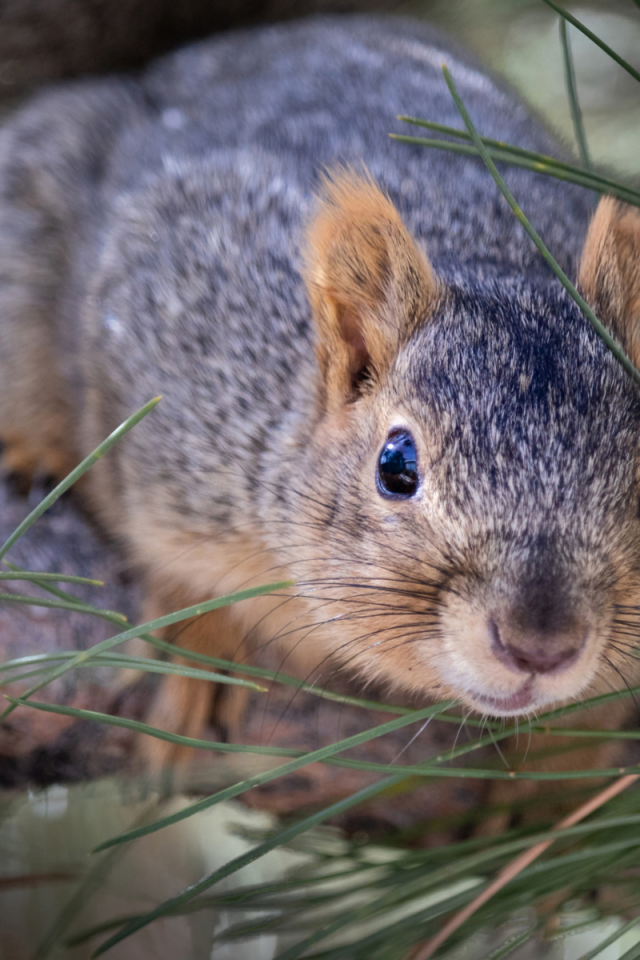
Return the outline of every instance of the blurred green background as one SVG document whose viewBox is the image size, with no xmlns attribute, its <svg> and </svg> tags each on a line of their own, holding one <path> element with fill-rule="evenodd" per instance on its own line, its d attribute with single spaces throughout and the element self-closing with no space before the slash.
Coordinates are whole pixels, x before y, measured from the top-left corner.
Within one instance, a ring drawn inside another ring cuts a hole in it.
<svg viewBox="0 0 640 960">
<path fill-rule="evenodd" d="M 474 50 L 485 65 L 506 79 L 547 121 L 564 142 L 577 154 L 566 89 L 558 15 L 541 0 L 435 0 L 429 3 L 413 0 L 401 9 L 425 17 L 446 29 Z M 574 62 L 579 102 L 582 110 L 586 136 L 593 163 L 615 168 L 621 174 L 640 175 L 640 85 L 586 37 L 573 27 L 568 27 Z M 640 70 L 640 3 L 635 0 L 613 0 L 609 2 L 573 4 L 560 4 L 636 68 Z"/>
</svg>

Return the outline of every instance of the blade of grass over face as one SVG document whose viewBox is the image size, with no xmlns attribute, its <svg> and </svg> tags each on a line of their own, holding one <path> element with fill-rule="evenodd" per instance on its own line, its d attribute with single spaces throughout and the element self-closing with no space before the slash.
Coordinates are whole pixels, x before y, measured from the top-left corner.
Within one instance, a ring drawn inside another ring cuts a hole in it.
<svg viewBox="0 0 640 960">
<path fill-rule="evenodd" d="M 545 4 L 554 10 L 563 18 L 575 27 L 586 36 L 635 79 L 640 82 L 640 73 L 621 57 L 600 38 L 591 31 L 574 16 L 551 0 L 542 0 Z"/>
<path fill-rule="evenodd" d="M 585 135 L 582 115 L 578 100 L 575 73 L 567 27 L 567 20 L 560 17 L 560 33 L 564 63 L 567 92 L 575 134 L 583 167 L 590 171 L 591 165 Z"/>
<path fill-rule="evenodd" d="M 185 659 L 191 659 L 195 662 L 205 663 L 220 669 L 227 669 L 295 688 L 302 692 L 348 706 L 354 706 L 379 712 L 398 714 L 407 714 L 412 712 L 412 708 L 391 704 L 387 704 L 334 692 L 283 673 L 243 663 L 238 663 L 206 655 L 184 648 L 180 648 L 180 656 Z M 175 654 L 176 649 L 173 644 L 146 635 L 141 637 L 160 651 Z M 458 717 L 455 722 L 460 722 Z"/>
<path fill-rule="evenodd" d="M 6 700 L 17 706 L 26 706 L 42 712 L 68 716 L 122 728 L 178 745 L 212 752 L 243 753 L 299 758 L 303 761 L 296 769 L 315 761 L 365 772 L 387 774 L 392 770 L 402 773 L 405 778 L 414 777 L 440 779 L 480 779 L 510 781 L 522 780 L 555 781 L 577 780 L 619 776 L 621 772 L 634 774 L 638 768 L 601 768 L 564 771 L 528 771 L 518 772 L 494 768 L 442 767 L 445 763 L 495 742 L 495 736 L 477 740 L 420 764 L 412 765 L 400 765 L 335 757 L 336 754 L 359 744 L 344 745 L 346 741 L 339 741 L 311 754 L 301 749 L 234 744 L 193 738 L 170 733 L 142 722 L 89 710 L 61 705 L 23 700 L 19 697 L 5 696 Z M 217 794 L 198 802 L 181 813 L 178 819 L 183 819 L 220 801 Z M 354 736 L 366 738 L 358 742 L 365 742 L 389 732 L 387 725 L 381 725 Z M 274 779 L 292 772 L 289 768 L 280 768 L 258 776 Z M 99 846 L 96 852 L 116 842 L 124 842 L 136 838 L 128 834 Z M 170 817 L 167 821 L 158 821 L 146 832 L 154 832 L 174 822 Z M 245 781 L 240 794 L 259 784 Z M 513 735 L 513 729 L 500 732 L 500 739 Z M 326 757 L 315 755 L 328 750 Z M 405 718 L 405 724 L 416 720 Z"/>
<path fill-rule="evenodd" d="M 123 843 L 163 828 L 226 800 L 231 799 L 257 786 L 293 772 L 309 764 L 322 761 L 328 758 L 416 722 L 434 716 L 451 706 L 454 701 L 446 701 L 441 704 L 429 707 L 378 725 L 360 733 L 303 755 L 277 768 L 257 775 L 216 793 L 199 801 L 171 816 L 164 818 L 135 831 L 125 833 L 106 841 L 95 848 L 95 853 L 116 844 Z M 401 770 L 399 779 L 405 779 L 406 773 Z M 389 766 L 383 765 L 384 772 L 388 774 Z"/>
<path fill-rule="evenodd" d="M 296 688 L 301 691 L 330 701 L 365 709 L 401 715 L 410 713 L 412 708 L 391 704 L 385 704 L 374 701 L 333 692 L 281 672 L 209 656 L 181 647 L 179 651 L 180 657 L 221 670 L 228 670 Z M 554 729 L 548 727 L 548 721 L 593 706 L 640 694 L 640 685 L 605 694 L 547 712 L 539 717 L 533 729 L 555 733 Z M 78 605 L 85 606 L 85 612 L 121 626 L 127 620 L 119 613 L 111 613 L 85 604 L 77 597 L 53 587 L 49 581 L 36 582 L 42 589 L 67 602 L 70 610 L 77 610 Z M 141 631 L 138 636 L 161 652 L 176 655 L 178 651 L 175 645 Z M 37 658 L 21 658 L 0 665 L 0 671 L 12 668 L 12 664 L 19 666 L 37 662 Z M 468 726 L 493 728 L 494 724 L 485 719 L 481 720 L 468 717 L 464 722 Z M 460 724 L 460 716 L 444 713 L 438 718 L 446 723 Z M 75 651 L 52 656 L 53 660 L 68 660 L 78 655 Z M 5 559 L 4 563 L 16 572 L 26 572 Z M 501 724 L 495 724 L 495 729 L 501 729 Z M 127 654 L 117 654 L 126 659 Z M 559 730 L 560 735 L 567 731 Z M 108 653 L 104 656 L 116 656 Z"/>
<path fill-rule="evenodd" d="M 266 688 L 248 681 L 240 681 L 223 674 L 193 668 L 175 663 L 117 653 L 106 652 L 92 657 L 90 661 L 77 664 L 79 669 L 87 667 L 108 667 L 189 677 L 213 682 L 240 683 L 261 692 L 266 692 Z M 576 710 L 583 710 L 585 706 L 615 701 L 621 698 L 640 694 L 640 687 L 632 687 L 543 714 L 530 725 L 531 732 L 568 737 L 572 736 L 589 739 L 640 740 L 640 730 L 593 730 L 586 728 L 553 727 L 546 721 Z M 49 664 L 65 662 L 76 656 L 76 652 L 62 652 L 53 654 L 39 654 L 22 657 L 0 664 L 0 674 L 35 667 L 34 675 L 44 672 Z M 260 675 L 277 683 L 298 685 L 296 678 L 261 669 Z M 465 718 L 465 726 L 485 728 L 489 726 L 497 731 L 504 731 L 504 725 L 497 722 Z M 56 709 L 65 710 L 79 718 L 99 720 L 103 715 L 75 709 L 61 707 Z M 438 720 L 454 724 L 460 724 L 460 716 L 444 713 L 438 715 Z M 225 669 L 243 672 L 243 666 L 230 661 L 217 661 Z M 403 715 L 411 714 L 411 708 L 402 708 L 385 705 L 385 711 Z M 50 705 L 39 705 L 25 700 L 25 706 L 33 706 L 39 709 L 52 709 Z M 353 698 L 355 706 L 368 708 L 370 702 Z M 0 686 L 16 682 L 20 678 L 13 676 L 0 682 Z M 329 697 L 341 703 L 340 695 L 336 694 Z M 370 769 L 375 770 L 382 769 L 382 765 L 373 765 Z M 190 652 L 180 648 L 181 657 Z M 312 688 L 311 692 L 322 694 L 318 689 Z M 177 652 L 175 648 L 168 644 L 171 652 Z M 377 706 L 376 702 L 371 702 L 373 709 Z M 302 751 L 292 751 L 296 755 Z"/>
<path fill-rule="evenodd" d="M 409 713 L 411 708 L 392 704 L 388 704 L 334 692 L 278 671 L 270 670 L 243 663 L 212 657 L 181 647 L 179 651 L 181 657 L 219 669 L 237 672 L 289 686 L 318 697 L 345 705 L 386 713 L 401 714 Z M 123 622 L 128 622 L 122 614 L 103 611 L 83 603 L 79 598 L 53 587 L 50 581 L 42 579 L 40 574 L 36 574 L 33 581 L 47 592 L 66 602 L 68 610 L 77 611 L 79 605 L 83 607 L 85 612 L 121 626 Z M 173 644 L 162 640 L 149 634 L 140 632 L 137 636 L 161 652 L 176 655 L 179 649 Z M 5 564 L 17 573 L 26 573 L 21 568 L 4 559 Z M 11 663 L 25 662 L 23 657 L 19 660 L 0 664 L 0 671 L 11 667 Z M 66 659 L 76 656 L 75 652 L 52 657 L 55 659 Z M 459 717 L 449 717 L 446 722 L 459 723 Z M 468 721 L 474 725 L 474 721 Z"/>
<path fill-rule="evenodd" d="M 282 581 L 230 594 L 191 606 L 125 631 L 74 655 L 67 663 L 51 670 L 42 681 L 29 688 L 22 696 L 25 700 L 43 687 L 79 664 L 90 660 L 95 654 L 104 652 L 127 641 L 154 630 L 162 628 L 244 600 L 264 595 L 291 586 L 291 581 Z M 11 704 L 0 715 L 1 722 L 15 709 L 15 705 Z M 173 648 L 173 653 L 179 653 L 179 648 Z"/>
<path fill-rule="evenodd" d="M 588 175 L 591 179 L 609 183 L 614 186 L 619 184 L 615 181 L 611 181 L 592 171 L 586 172 L 574 164 L 552 156 L 527 149 L 502 140 L 481 136 L 481 140 L 486 146 L 522 157 L 535 162 L 542 166 L 554 166 L 584 176 Z M 472 143 L 473 139 L 467 130 L 405 114 L 399 114 L 396 118 L 407 124 L 417 126 Z"/>
<path fill-rule="evenodd" d="M 115 444 L 155 408 L 162 398 L 157 396 L 146 404 L 116 429 L 39 503 L 14 531 L 0 548 L 0 560 L 4 557 L 7 552 L 44 512 L 106 453 Z"/>
<path fill-rule="evenodd" d="M 367 801 L 403 779 L 403 775 L 396 774 L 385 778 L 376 784 L 370 785 L 281 831 L 244 854 L 232 860 L 185 889 L 178 895 L 166 901 L 150 912 L 128 923 L 119 931 L 98 947 L 91 958 L 98 957 L 126 938 L 159 918 L 167 915 L 177 908 L 188 902 L 218 882 L 265 855 L 270 851 L 286 843 L 324 821 L 340 814 L 354 806 Z"/>
<path fill-rule="evenodd" d="M 640 385 L 640 373 L 625 352 L 593 312 L 555 260 L 517 203 L 495 165 L 477 132 L 461 99 L 448 68 L 443 63 L 442 70 L 448 87 L 475 146 L 505 199 L 516 217 L 565 288 L 583 312 L 610 351 L 631 377 Z"/>
</svg>

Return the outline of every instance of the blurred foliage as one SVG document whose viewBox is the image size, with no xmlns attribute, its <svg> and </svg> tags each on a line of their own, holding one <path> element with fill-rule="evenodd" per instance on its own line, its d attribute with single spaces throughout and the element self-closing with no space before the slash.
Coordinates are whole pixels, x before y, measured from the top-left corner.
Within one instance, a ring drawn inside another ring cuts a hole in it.
<svg viewBox="0 0 640 960">
<path fill-rule="evenodd" d="M 534 109 L 540 113 L 578 158 L 578 146 L 575 140 L 565 80 L 559 16 L 539 0 L 434 0 L 430 3 L 414 0 L 403 9 L 430 19 L 471 48 L 486 66 L 506 79 Z M 640 86 L 604 53 L 574 28 L 569 27 L 568 32 L 574 61 L 578 96 L 583 115 L 586 135 L 591 156 L 596 164 L 613 167 L 622 172 L 640 175 Z M 562 5 L 634 66 L 640 70 L 640 9 L 634 0 L 602 0 L 598 2 Z"/>
</svg>

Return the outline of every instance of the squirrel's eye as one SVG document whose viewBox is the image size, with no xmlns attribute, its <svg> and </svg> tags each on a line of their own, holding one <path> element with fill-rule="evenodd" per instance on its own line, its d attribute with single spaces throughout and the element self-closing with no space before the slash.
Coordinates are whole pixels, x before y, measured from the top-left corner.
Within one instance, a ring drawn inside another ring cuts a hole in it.
<svg viewBox="0 0 640 960">
<path fill-rule="evenodd" d="M 405 430 L 396 430 L 389 435 L 378 460 L 378 485 L 381 492 L 386 495 L 405 498 L 413 496 L 418 488 L 419 478 L 415 443 L 410 433 Z"/>
</svg>

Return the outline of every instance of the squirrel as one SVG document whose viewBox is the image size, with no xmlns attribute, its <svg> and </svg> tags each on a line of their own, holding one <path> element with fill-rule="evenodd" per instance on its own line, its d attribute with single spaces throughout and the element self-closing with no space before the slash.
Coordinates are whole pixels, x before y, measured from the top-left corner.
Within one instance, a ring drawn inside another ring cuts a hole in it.
<svg viewBox="0 0 640 960">
<path fill-rule="evenodd" d="M 339 668 L 418 698 L 454 698 L 483 715 L 520 718 L 610 689 L 633 676 L 632 644 L 640 590 L 639 394 L 636 385 L 606 348 L 525 235 L 479 160 L 394 142 L 399 111 L 460 125 L 440 72 L 445 60 L 480 133 L 548 154 L 561 148 L 510 92 L 440 33 L 408 18 L 354 16 L 319 18 L 229 33 L 167 55 L 136 75 L 83 80 L 47 89 L 17 111 L 0 130 L 0 426 L 5 470 L 61 475 L 147 400 L 162 393 L 160 405 L 87 474 L 84 492 L 96 515 L 144 573 L 147 619 L 241 588 L 288 579 L 294 586 L 170 627 L 164 635 L 182 647 L 238 662 L 268 645 L 314 681 Z M 640 360 L 640 213 L 616 201 L 530 171 L 510 168 L 504 174 L 539 234 L 637 364 Z M 211 710 L 211 685 L 174 675 L 164 681 L 150 723 L 196 737 Z M 243 704 L 237 697 L 219 705 L 231 728 Z"/>
</svg>

